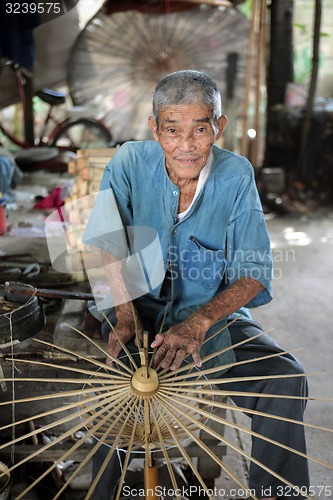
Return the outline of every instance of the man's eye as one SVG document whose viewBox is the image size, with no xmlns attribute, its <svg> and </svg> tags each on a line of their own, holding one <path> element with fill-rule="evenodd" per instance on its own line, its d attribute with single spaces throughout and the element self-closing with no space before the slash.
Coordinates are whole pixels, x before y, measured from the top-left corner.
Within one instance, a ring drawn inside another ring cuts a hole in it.
<svg viewBox="0 0 333 500">
<path fill-rule="evenodd" d="M 199 129 L 198 127 L 198 132 L 201 133 L 202 133 L 206 132 L 206 128 L 204 127 L 200 127 Z"/>
<path fill-rule="evenodd" d="M 175 134 L 177 132 L 176 129 L 172 128 L 168 128 L 170 129 L 167 129 L 167 133 L 171 134 Z"/>
</svg>

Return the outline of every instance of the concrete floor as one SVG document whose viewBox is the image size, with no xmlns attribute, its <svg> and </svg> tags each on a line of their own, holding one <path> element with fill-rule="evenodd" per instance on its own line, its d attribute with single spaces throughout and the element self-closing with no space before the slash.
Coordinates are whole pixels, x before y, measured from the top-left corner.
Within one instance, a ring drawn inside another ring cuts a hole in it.
<svg viewBox="0 0 333 500">
<path fill-rule="evenodd" d="M 309 376 L 310 396 L 314 398 L 331 398 L 331 401 L 309 401 L 306 413 L 306 422 L 314 425 L 333 428 L 333 366 L 332 362 L 333 348 L 333 328 L 331 322 L 333 291 L 333 211 L 317 212 L 301 216 L 268 217 L 267 223 L 274 251 L 275 274 L 274 287 L 274 300 L 269 304 L 252 311 L 253 318 L 260 322 L 264 330 L 273 329 L 269 334 L 286 350 L 302 348 L 295 354 L 304 365 Z M 333 465 L 333 434 L 318 429 L 307 429 L 308 455 Z M 311 484 L 314 488 L 316 498 L 333 498 L 333 471 L 310 461 Z M 225 460 L 235 470 L 239 470 L 239 476 L 246 478 L 247 465 L 230 450 Z M 226 432 L 233 439 L 240 439 L 245 449 L 249 451 L 250 445 L 248 436 L 235 436 L 234 431 L 230 430 Z M 248 425 L 246 417 L 235 412 L 234 417 L 243 424 Z M 221 475 L 216 484 L 226 487 L 229 481 Z"/>
<path fill-rule="evenodd" d="M 309 376 L 310 392 L 312 397 L 332 398 L 332 401 L 309 401 L 306 417 L 306 422 L 319 426 L 333 427 L 332 419 L 333 405 L 333 361 L 333 340 L 331 318 L 333 291 L 333 209 L 328 209 L 302 215 L 277 217 L 267 216 L 267 223 L 271 237 L 275 264 L 274 301 L 252 312 L 254 318 L 261 323 L 264 329 L 272 329 L 271 336 L 285 349 L 302 348 L 296 355 L 304 365 Z M 42 225 L 44 214 L 29 210 L 32 204 L 28 194 L 32 191 L 38 195 L 39 185 L 48 190 L 60 182 L 64 186 L 70 179 L 65 175 L 58 176 L 36 172 L 26 177 L 19 189 L 20 196 L 25 199 L 23 206 L 9 213 L 8 223 L 15 226 L 21 221 L 28 221 Z M 0 255 L 16 253 L 18 248 L 24 248 L 43 261 L 48 260 L 47 249 L 43 238 L 11 236 L 0 236 Z M 333 465 L 333 434 L 322 430 L 308 428 L 308 455 Z M 333 498 L 333 471 L 311 461 L 311 483 L 314 488 L 315 497 L 323 499 Z M 224 461 L 246 483 L 248 464 L 230 449 Z M 240 490 L 236 496 L 233 488 L 240 489 L 223 472 L 214 485 L 219 489 L 225 490 L 225 498 L 232 498 L 242 496 Z M 226 436 L 248 451 L 250 447 L 248 435 L 237 434 L 231 429 L 226 429 Z M 248 419 L 238 412 L 229 412 L 227 417 L 248 426 Z"/>
</svg>

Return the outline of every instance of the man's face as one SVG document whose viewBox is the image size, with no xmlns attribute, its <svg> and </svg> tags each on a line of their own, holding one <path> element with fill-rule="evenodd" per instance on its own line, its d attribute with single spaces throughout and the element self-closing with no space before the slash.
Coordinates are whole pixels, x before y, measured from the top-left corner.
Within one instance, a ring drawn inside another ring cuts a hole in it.
<svg viewBox="0 0 333 500">
<path fill-rule="evenodd" d="M 200 104 L 181 104 L 168 106 L 160 110 L 159 117 L 159 125 L 158 129 L 154 117 L 149 117 L 149 124 L 153 134 L 154 139 L 159 142 L 165 154 L 166 160 L 166 167 L 172 180 L 191 179 L 197 178 L 206 163 L 214 143 L 221 135 L 226 125 L 226 118 L 224 115 L 219 118 L 218 125 L 218 131 L 213 126 L 213 111 L 210 107 Z"/>
</svg>

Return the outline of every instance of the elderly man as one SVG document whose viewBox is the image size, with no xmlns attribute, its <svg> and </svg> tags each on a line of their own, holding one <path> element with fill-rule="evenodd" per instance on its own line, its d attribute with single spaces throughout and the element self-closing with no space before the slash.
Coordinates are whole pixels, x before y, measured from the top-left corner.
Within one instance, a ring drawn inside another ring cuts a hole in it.
<svg viewBox="0 0 333 500">
<path fill-rule="evenodd" d="M 251 165 L 247 159 L 215 145 L 226 125 L 226 116 L 222 114 L 220 94 L 214 81 L 203 73 L 185 70 L 168 74 L 156 87 L 153 98 L 153 115 L 148 119 L 154 140 L 125 143 L 111 160 L 105 171 L 101 185 L 101 191 L 111 188 L 123 227 L 152 227 L 158 235 L 165 265 L 163 280 L 154 289 L 133 301 L 121 274 L 121 261 L 114 244 L 106 236 L 94 238 L 94 226 L 104 218 L 96 206 L 86 231 L 85 241 L 101 248 L 107 276 L 115 299 L 115 306 L 110 316 L 121 339 L 126 344 L 134 337 L 135 323 L 155 336 L 150 346 L 155 349 L 154 366 L 176 370 L 189 355 L 199 368 L 202 364 L 201 359 L 209 349 L 219 351 L 223 346 L 234 345 L 232 353 L 238 362 L 227 373 L 227 378 L 236 377 L 238 381 L 223 384 L 223 389 L 233 391 L 291 395 L 299 399 L 238 396 L 233 398 L 236 404 L 244 408 L 302 421 L 307 393 L 305 377 L 269 378 L 270 375 L 303 374 L 303 369 L 296 359 L 287 354 L 266 335 L 255 337 L 262 329 L 251 318 L 248 309 L 271 301 L 272 262 L 269 239 Z M 307 460 L 289 451 L 287 447 L 306 453 L 303 426 L 252 414 L 252 430 L 280 443 L 285 447 L 279 447 L 253 436 L 252 457 L 272 471 L 304 491 L 309 483 Z M 252 461 L 250 468 L 249 486 L 259 498 L 298 495 L 285 489 L 285 483 Z M 117 481 L 118 457 L 113 457 L 108 471 L 104 473 L 94 495 L 97 500 L 111 499 Z M 103 328 L 108 335 L 108 351 L 114 356 L 120 355 L 121 347 L 115 334 L 104 323 Z M 202 342 L 229 319 L 238 319 L 210 342 Z M 224 375 L 225 358 L 218 356 L 211 362 L 221 366 L 220 376 Z M 277 356 L 252 363 L 245 361 L 269 355 Z M 95 457 L 94 468 L 96 474 L 101 458 Z M 160 333 L 162 318 L 164 322 Z"/>
</svg>

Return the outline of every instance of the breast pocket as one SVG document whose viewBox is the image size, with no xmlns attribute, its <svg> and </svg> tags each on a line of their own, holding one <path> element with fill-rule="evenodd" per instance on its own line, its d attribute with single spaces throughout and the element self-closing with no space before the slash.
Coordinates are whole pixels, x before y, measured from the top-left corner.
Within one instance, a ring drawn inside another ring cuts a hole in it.
<svg viewBox="0 0 333 500">
<path fill-rule="evenodd" d="M 213 250 L 202 245 L 194 236 L 190 236 L 188 247 L 184 253 L 184 257 L 182 265 L 182 272 L 183 278 L 202 286 L 206 289 L 217 289 L 221 283 L 226 267 L 226 262 L 223 249 Z"/>
</svg>

